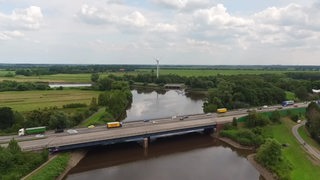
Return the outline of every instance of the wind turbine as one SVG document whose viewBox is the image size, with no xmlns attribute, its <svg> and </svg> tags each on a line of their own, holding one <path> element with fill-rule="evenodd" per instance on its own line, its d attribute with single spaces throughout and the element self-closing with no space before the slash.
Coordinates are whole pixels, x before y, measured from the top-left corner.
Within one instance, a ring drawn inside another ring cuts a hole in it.
<svg viewBox="0 0 320 180">
<path fill-rule="evenodd" d="M 160 59 L 155 57 L 154 59 L 156 60 L 157 64 L 157 80 L 159 76 L 159 61 Z"/>
</svg>

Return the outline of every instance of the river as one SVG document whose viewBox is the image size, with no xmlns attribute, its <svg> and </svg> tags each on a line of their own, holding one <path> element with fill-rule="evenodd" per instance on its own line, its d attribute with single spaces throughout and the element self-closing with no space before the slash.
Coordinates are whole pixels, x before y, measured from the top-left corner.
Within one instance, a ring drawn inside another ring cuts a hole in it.
<svg viewBox="0 0 320 180">
<path fill-rule="evenodd" d="M 148 180 L 153 179 L 158 180 L 167 179 L 178 180 L 182 179 L 187 180 L 204 180 L 208 179 L 227 180 L 231 179 L 244 180 L 254 180 L 261 179 L 260 175 L 256 169 L 251 165 L 245 157 L 251 152 L 239 150 L 233 148 L 208 135 L 197 133 L 154 139 L 150 142 L 148 149 L 144 150 L 139 144 L 134 142 L 117 144 L 92 148 L 85 157 L 70 171 L 65 179 L 72 180 L 100 179 L 131 180 Z M 202 99 L 198 97 L 193 97 L 187 96 L 182 92 L 172 90 L 158 93 L 154 91 L 150 92 L 140 92 L 133 89 L 133 102 L 131 108 L 127 110 L 127 117 L 124 121 L 132 121 L 140 119 L 149 119 L 163 117 L 169 117 L 173 115 L 191 114 L 202 113 Z"/>
</svg>

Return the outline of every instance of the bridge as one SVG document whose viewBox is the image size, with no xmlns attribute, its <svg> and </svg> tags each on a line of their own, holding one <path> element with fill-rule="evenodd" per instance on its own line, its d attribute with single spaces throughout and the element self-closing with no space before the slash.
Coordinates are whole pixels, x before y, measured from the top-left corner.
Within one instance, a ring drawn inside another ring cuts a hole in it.
<svg viewBox="0 0 320 180">
<path fill-rule="evenodd" d="M 183 120 L 176 118 L 176 120 L 168 119 L 162 119 L 145 122 L 124 123 L 121 128 L 117 128 L 109 129 L 104 126 L 102 126 L 91 129 L 86 128 L 78 129 L 79 133 L 70 135 L 66 133 L 58 134 L 48 134 L 46 138 L 29 140 L 19 142 L 20 147 L 25 151 L 35 151 L 47 148 L 51 151 L 61 151 L 82 148 L 99 145 L 107 145 L 121 142 L 138 141 L 142 141 L 144 146 L 147 147 L 149 139 L 153 137 L 156 137 L 178 133 L 203 130 L 205 132 L 212 132 L 218 123 L 231 122 L 233 117 L 240 117 L 238 116 L 215 117 L 202 114 L 203 115 L 198 115 L 190 116 Z"/>
<path fill-rule="evenodd" d="M 79 132 L 76 134 L 72 134 L 64 133 L 56 134 L 52 132 L 46 132 L 45 138 L 36 138 L 32 135 L 23 137 L 14 136 L 0 137 L 0 143 L 6 143 L 13 137 L 18 140 L 21 148 L 25 151 L 35 151 L 43 149 L 48 149 L 51 151 L 61 151 L 87 147 L 91 146 L 112 144 L 121 142 L 138 141 L 143 141 L 144 147 L 148 147 L 149 138 L 178 133 L 203 130 L 205 132 L 212 132 L 217 125 L 232 121 L 234 117 L 238 118 L 244 116 L 249 112 L 245 109 L 227 112 L 223 114 L 218 114 L 214 113 L 210 114 L 204 114 L 190 115 L 182 120 L 179 117 L 171 118 L 154 119 L 149 121 L 127 122 L 120 128 L 107 129 L 106 126 L 101 126 L 90 129 L 86 128 L 75 129 Z M 259 111 L 270 111 L 279 108 L 277 105 L 273 107 L 268 107 Z M 301 107 L 304 105 L 298 105 Z M 285 108 L 291 108 L 290 106 Z"/>
</svg>

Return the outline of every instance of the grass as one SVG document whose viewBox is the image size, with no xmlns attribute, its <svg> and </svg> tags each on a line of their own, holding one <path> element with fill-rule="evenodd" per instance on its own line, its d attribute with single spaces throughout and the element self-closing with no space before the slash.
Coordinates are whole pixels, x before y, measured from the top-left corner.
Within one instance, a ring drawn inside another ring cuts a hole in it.
<svg viewBox="0 0 320 180">
<path fill-rule="evenodd" d="M 68 153 L 62 153 L 64 154 L 59 154 L 58 157 L 55 158 L 47 164 L 42 168 L 26 179 L 28 180 L 40 180 L 55 179 L 64 171 L 68 164 L 68 162 L 70 158 L 70 154 Z"/>
<path fill-rule="evenodd" d="M 87 74 L 84 73 L 80 74 L 58 74 L 50 75 L 32 76 L 27 76 L 17 75 L 14 77 L 1 77 L 0 75 L 0 81 L 7 80 L 9 80 L 21 82 L 69 82 L 86 83 L 91 82 L 90 77 L 91 79 L 91 74 Z"/>
<path fill-rule="evenodd" d="M 248 69 L 246 70 L 242 69 L 236 70 L 238 69 L 225 69 L 227 70 L 219 69 L 193 69 L 160 69 L 159 74 L 161 75 L 170 74 L 174 74 L 182 76 L 215 76 L 219 74 L 222 75 L 230 75 L 249 74 L 256 74 L 254 75 L 263 74 L 282 74 L 288 72 L 299 72 L 297 71 L 292 71 L 276 70 L 272 70 L 252 69 Z M 151 73 L 151 69 L 139 69 L 138 72 L 142 72 Z"/>
<path fill-rule="evenodd" d="M 110 121 L 113 121 L 113 119 L 111 115 L 105 111 L 105 108 L 100 108 L 96 113 L 91 116 L 86 120 L 79 125 L 81 127 L 86 127 L 90 125 L 100 125 L 105 124 Z"/>
<path fill-rule="evenodd" d="M 15 71 L 11 71 L 3 70 L 0 69 L 0 77 L 4 77 L 6 74 L 10 73 L 15 74 Z"/>
<path fill-rule="evenodd" d="M 216 70 L 212 69 L 160 69 L 160 75 L 175 74 L 181 76 L 206 76 L 227 75 L 252 74 L 258 75 L 261 74 L 282 74 L 288 72 L 300 72 L 296 71 L 272 70 L 252 69 L 243 70 L 243 69 L 236 70 L 238 69 L 229 69 L 224 70 L 220 69 Z M 0 81 L 6 80 L 10 80 L 22 82 L 28 81 L 33 82 L 71 82 L 86 83 L 91 82 L 91 73 L 71 74 L 56 74 L 52 75 L 30 76 L 26 76 L 18 75 L 14 77 L 3 77 L 8 71 L 0 70 Z M 151 69 L 140 69 L 130 72 L 120 72 L 100 73 L 100 77 L 104 77 L 111 74 L 118 76 L 122 76 L 126 74 L 131 75 L 136 75 L 139 73 L 151 73 Z"/>
<path fill-rule="evenodd" d="M 295 100 L 296 98 L 295 93 L 289 91 L 285 91 L 285 94 L 286 100 Z"/>
<path fill-rule="evenodd" d="M 289 144 L 289 147 L 284 148 L 283 151 L 284 156 L 290 161 L 293 167 L 293 169 L 290 174 L 290 176 L 292 180 L 310 179 L 318 179 L 320 176 L 320 166 L 315 164 L 309 159 L 309 155 L 305 152 L 303 148 L 298 142 L 293 135 L 291 131 L 292 126 L 296 125 L 295 124 L 294 122 L 287 118 L 286 118 L 282 120 L 282 124 L 276 125 L 268 126 L 264 128 L 264 134 L 266 135 L 274 138 L 282 144 L 284 143 Z"/>
<path fill-rule="evenodd" d="M 90 104 L 92 97 L 98 97 L 99 91 L 89 91 L 73 89 L 68 89 L 66 90 L 58 90 L 36 91 L 20 91 L 0 92 L 0 103 L 1 101 L 0 107 L 10 107 L 13 109 L 21 112 L 33 110 L 41 108 L 57 106 L 57 107 L 61 107 L 65 104 L 76 103 L 83 103 Z"/>
<path fill-rule="evenodd" d="M 316 142 L 316 141 L 311 138 L 306 128 L 304 127 L 306 126 L 303 126 L 299 128 L 298 131 L 298 132 L 305 142 L 306 142 L 319 150 L 320 150 L 320 144 Z"/>
</svg>

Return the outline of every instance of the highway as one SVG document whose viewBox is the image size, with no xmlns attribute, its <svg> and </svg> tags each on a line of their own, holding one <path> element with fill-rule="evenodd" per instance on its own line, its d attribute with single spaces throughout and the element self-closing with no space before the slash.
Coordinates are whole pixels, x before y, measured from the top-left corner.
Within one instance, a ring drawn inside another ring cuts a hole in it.
<svg viewBox="0 0 320 180">
<path fill-rule="evenodd" d="M 188 115 L 188 117 L 183 120 L 179 120 L 181 116 L 173 118 L 171 117 L 156 119 L 145 121 L 124 122 L 122 128 L 108 129 L 107 130 L 106 126 L 98 126 L 94 128 L 77 128 L 78 134 L 68 134 L 67 132 L 61 133 L 55 133 L 51 131 L 46 132 L 44 137 L 40 138 L 36 138 L 35 135 L 32 135 L 20 137 L 16 135 L 12 136 L 0 136 L 0 142 L 2 146 L 5 146 L 7 142 L 14 138 L 19 141 L 19 145 L 21 146 L 23 150 L 35 150 L 48 147 L 57 146 L 68 144 L 79 143 L 89 141 L 103 140 L 122 137 L 154 132 L 165 131 L 173 129 L 185 128 L 197 126 L 211 125 L 213 124 L 231 122 L 234 117 L 238 118 L 244 116 L 248 114 L 248 109 L 240 109 L 231 111 L 221 114 L 212 113 L 208 114 L 204 114 Z M 261 112 L 268 111 L 272 111 L 281 107 L 282 106 L 270 106 L 272 107 L 263 108 L 256 111 Z M 299 107 L 304 107 L 308 104 L 301 103 L 295 104 Z M 284 107 L 283 109 L 293 108 L 293 105 L 288 107 Z"/>
</svg>

